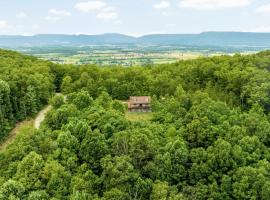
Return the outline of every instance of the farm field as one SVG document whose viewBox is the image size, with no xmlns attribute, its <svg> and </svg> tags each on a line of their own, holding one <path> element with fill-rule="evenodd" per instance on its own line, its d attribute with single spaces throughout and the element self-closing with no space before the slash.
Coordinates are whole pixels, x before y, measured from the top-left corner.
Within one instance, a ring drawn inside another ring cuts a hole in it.
<svg viewBox="0 0 270 200">
<path fill-rule="evenodd" d="M 195 59 L 199 57 L 208 57 L 224 55 L 234 55 L 235 53 L 248 54 L 252 54 L 258 51 L 256 48 L 232 48 L 234 47 L 227 48 L 204 46 L 187 46 L 159 45 L 90 45 L 86 46 L 55 46 L 33 47 L 22 47 L 14 49 L 19 51 L 39 58 L 45 60 L 60 64 L 73 64 L 78 65 L 93 64 L 105 66 L 111 65 L 132 66 L 173 63 L 182 60 L 186 60 Z"/>
</svg>

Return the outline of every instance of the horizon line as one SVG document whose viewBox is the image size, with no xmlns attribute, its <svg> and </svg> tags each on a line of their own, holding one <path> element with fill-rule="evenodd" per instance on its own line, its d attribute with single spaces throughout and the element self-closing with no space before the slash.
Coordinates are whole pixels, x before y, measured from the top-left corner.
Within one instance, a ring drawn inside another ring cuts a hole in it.
<svg viewBox="0 0 270 200">
<path fill-rule="evenodd" d="M 205 33 L 242 33 L 261 34 L 270 34 L 270 32 L 266 32 L 246 31 L 201 31 L 203 32 L 193 33 L 152 33 L 138 34 L 124 33 L 120 33 L 114 32 L 116 33 L 107 32 L 94 34 L 88 33 L 44 33 L 26 34 L 0 34 L 0 37 L 7 36 L 15 36 L 30 37 L 42 35 L 57 35 L 76 36 L 93 36 L 112 35 L 118 35 L 127 36 L 131 37 L 138 38 L 146 36 L 157 35 L 199 35 Z"/>
</svg>

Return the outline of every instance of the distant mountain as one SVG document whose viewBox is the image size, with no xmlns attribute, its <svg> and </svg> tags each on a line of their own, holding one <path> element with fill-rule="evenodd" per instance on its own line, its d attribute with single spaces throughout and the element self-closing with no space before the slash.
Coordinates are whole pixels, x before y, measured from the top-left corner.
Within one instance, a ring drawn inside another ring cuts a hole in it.
<svg viewBox="0 0 270 200">
<path fill-rule="evenodd" d="M 93 35 L 74 35 L 52 34 L 39 34 L 41 35 L 27 36 L 0 36 L 0 46 L 4 47 L 25 46 L 40 46 L 63 45 L 87 45 L 110 44 L 119 44 L 132 43 L 137 39 L 129 36 L 119 34 L 115 34 Z"/>
<path fill-rule="evenodd" d="M 175 34 L 161 35 L 163 34 L 157 35 L 149 35 L 139 38 L 139 42 L 140 41 L 144 43 L 163 44 L 189 45 L 193 45 L 200 46 L 204 45 L 211 46 L 266 46 L 270 47 L 270 33 L 259 33 L 237 32 L 204 32 L 200 34 Z"/>
<path fill-rule="evenodd" d="M 270 47 L 270 33 L 259 33 L 237 32 L 204 32 L 200 34 L 159 34 L 147 35 L 140 37 L 135 37 L 119 34 L 88 35 L 74 35 L 52 34 L 43 34 L 31 36 L 0 36 L 0 47 L 10 47 L 33 46 L 55 46 L 53 45 L 62 46 L 69 46 L 92 45 L 109 45 L 132 44 L 167 45 L 181 45 L 210 46 L 247 46 L 266 47 Z"/>
</svg>

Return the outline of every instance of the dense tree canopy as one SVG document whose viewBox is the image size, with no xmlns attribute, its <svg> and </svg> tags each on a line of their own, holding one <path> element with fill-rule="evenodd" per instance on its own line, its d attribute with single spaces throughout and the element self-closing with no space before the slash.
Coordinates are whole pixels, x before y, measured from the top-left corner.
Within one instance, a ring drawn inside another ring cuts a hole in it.
<svg viewBox="0 0 270 200">
<path fill-rule="evenodd" d="M 53 83 L 54 79 L 54 75 L 51 71 L 52 64 L 44 61 L 41 61 L 33 57 L 20 55 L 20 54 L 8 51 L 0 50 L 0 123 L 0 140 L 1 142 L 16 122 L 20 121 L 37 113 L 44 104 L 47 104 L 48 99 L 51 97 L 55 89 Z"/>
<path fill-rule="evenodd" d="M 269 199 L 270 193 L 270 100 L 270 73 L 270 52 L 263 52 L 255 55 L 241 56 L 224 56 L 186 61 L 180 61 L 174 64 L 131 68 L 86 66 L 79 67 L 55 65 L 28 57 L 20 56 L 15 53 L 2 51 L 0 57 L 3 58 L 0 66 L 1 74 L 0 86 L 1 126 L 2 130 L 9 130 L 15 122 L 35 113 L 45 104 L 55 89 L 66 95 L 66 99 L 59 94 L 51 99 L 52 108 L 39 130 L 33 130 L 27 136 L 21 135 L 6 149 L 0 152 L 0 200 L 13 199 L 29 199 L 112 200 L 146 199 L 157 200 L 208 199 Z M 152 119 L 148 121 L 130 121 L 125 117 L 126 107 L 120 100 L 125 100 L 132 95 L 152 95 Z"/>
</svg>

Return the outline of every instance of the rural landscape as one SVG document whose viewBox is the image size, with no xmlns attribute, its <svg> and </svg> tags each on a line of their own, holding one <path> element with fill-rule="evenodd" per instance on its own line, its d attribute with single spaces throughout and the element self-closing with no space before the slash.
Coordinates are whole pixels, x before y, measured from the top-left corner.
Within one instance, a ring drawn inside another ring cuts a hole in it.
<svg viewBox="0 0 270 200">
<path fill-rule="evenodd" d="M 85 1 L 77 0 L 54 1 L 15 0 L 14 2 L 0 1 L 0 200 L 239 200 L 270 200 L 270 31 L 267 27 L 270 5 L 268 1 L 233 0 L 149 0 L 127 1 L 91 0 Z M 166 32 L 156 33 L 157 28 Z M 245 24 L 251 27 L 264 27 L 248 29 Z"/>
<path fill-rule="evenodd" d="M 182 60 L 194 59 L 201 57 L 209 57 L 221 55 L 233 55 L 237 53 L 244 55 L 251 54 L 270 49 L 270 33 L 218 32 L 205 32 L 200 34 L 176 34 L 162 35 L 158 34 L 135 37 L 119 34 L 85 35 L 64 35 L 60 34 L 56 35 L 15 36 L 0 36 L 0 47 L 17 51 L 59 64 L 73 64 L 77 65 L 92 64 L 103 66 L 119 65 L 128 67 L 133 66 L 142 66 L 154 64 L 160 64 L 173 63 Z"/>
</svg>

